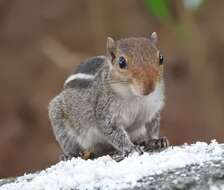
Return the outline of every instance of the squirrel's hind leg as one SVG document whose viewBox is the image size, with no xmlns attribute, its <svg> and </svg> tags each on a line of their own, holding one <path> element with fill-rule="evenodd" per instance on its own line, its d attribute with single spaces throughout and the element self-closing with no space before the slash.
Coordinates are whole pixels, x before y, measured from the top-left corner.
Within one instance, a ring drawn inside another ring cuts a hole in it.
<svg viewBox="0 0 224 190">
<path fill-rule="evenodd" d="M 69 126 L 68 118 L 64 112 L 63 107 L 62 96 L 58 95 L 50 102 L 49 109 L 49 116 L 50 120 L 53 130 L 55 136 L 62 150 L 63 154 L 59 156 L 60 161 L 61 160 L 67 160 L 73 158 L 71 157 L 76 157 L 80 156 L 80 151 L 81 153 L 80 147 L 76 139 L 76 138 L 75 134 L 73 134 Z"/>
</svg>

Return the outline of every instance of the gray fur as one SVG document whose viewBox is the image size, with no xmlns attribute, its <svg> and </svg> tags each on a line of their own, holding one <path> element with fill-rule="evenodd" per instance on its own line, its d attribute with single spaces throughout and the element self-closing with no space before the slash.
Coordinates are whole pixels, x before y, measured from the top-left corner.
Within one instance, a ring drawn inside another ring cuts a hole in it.
<svg viewBox="0 0 224 190">
<path fill-rule="evenodd" d="M 93 57 L 84 61 L 84 63 L 83 61 L 73 73 L 72 71 L 72 74 L 77 73 L 82 73 L 89 74 L 93 75 L 97 73 L 98 71 L 102 66 L 104 64 L 105 58 L 104 56 L 96 56 L 98 57 Z"/>
<path fill-rule="evenodd" d="M 151 121 L 146 123 L 145 127 L 146 127 L 147 134 L 150 139 L 157 139 L 159 138 L 160 122 L 160 114 L 157 114 Z"/>
<path fill-rule="evenodd" d="M 159 119 L 160 112 L 163 106 L 164 92 L 163 83 L 158 84 L 158 87 L 154 94 L 150 95 L 147 97 L 137 97 L 126 99 L 120 98 L 107 81 L 110 79 L 110 65 L 108 60 L 104 57 L 99 58 L 92 58 L 82 64 L 77 72 L 85 72 L 89 74 L 94 74 L 94 79 L 92 80 L 76 79 L 68 83 L 61 93 L 52 100 L 49 107 L 49 115 L 55 136 L 64 154 L 78 157 L 80 152 L 93 148 L 95 154 L 105 154 L 106 151 L 114 148 L 124 154 L 127 154 L 133 152 L 142 152 L 140 148 L 132 143 L 145 139 L 158 138 L 159 134 Z"/>
<path fill-rule="evenodd" d="M 105 57 L 103 56 L 98 56 L 96 57 L 95 57 L 88 59 L 80 64 L 76 70 L 71 73 L 71 75 L 79 73 L 87 74 L 91 75 L 95 75 L 103 65 L 105 61 Z M 78 88 L 82 89 L 85 88 L 85 89 L 90 87 L 91 85 L 92 87 L 92 80 L 82 79 L 74 79 L 76 80 L 72 80 L 67 83 L 65 83 L 64 88 Z"/>
<path fill-rule="evenodd" d="M 92 82 L 93 82 L 92 80 L 80 79 L 75 79 L 70 81 L 64 85 L 64 88 L 73 88 L 84 89 L 88 88 L 92 86 Z"/>
</svg>

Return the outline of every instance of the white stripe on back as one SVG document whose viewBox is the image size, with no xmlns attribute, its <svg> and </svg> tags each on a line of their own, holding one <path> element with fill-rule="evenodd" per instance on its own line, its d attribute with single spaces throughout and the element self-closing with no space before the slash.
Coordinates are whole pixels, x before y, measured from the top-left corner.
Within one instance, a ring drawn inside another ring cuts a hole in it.
<svg viewBox="0 0 224 190">
<path fill-rule="evenodd" d="M 94 75 L 87 74 L 81 73 L 76 73 L 78 74 L 74 74 L 70 76 L 69 76 L 65 82 L 65 84 L 66 84 L 71 81 L 77 79 L 91 80 L 94 79 Z"/>
</svg>

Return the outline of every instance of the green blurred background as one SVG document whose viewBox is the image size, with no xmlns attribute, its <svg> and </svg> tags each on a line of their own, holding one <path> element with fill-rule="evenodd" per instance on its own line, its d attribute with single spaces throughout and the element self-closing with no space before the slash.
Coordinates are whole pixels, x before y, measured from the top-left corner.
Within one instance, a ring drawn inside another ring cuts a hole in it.
<svg viewBox="0 0 224 190">
<path fill-rule="evenodd" d="M 172 144 L 181 144 L 185 142 L 191 143 L 197 141 L 209 141 L 214 138 L 223 143 L 224 133 L 224 90 L 223 86 L 224 68 L 223 58 L 224 52 L 224 0 L 208 1 L 204 0 L 109 0 L 47 0 L 43 1 L 33 0 L 0 0 L 0 83 L 1 87 L 0 100 L 0 177 L 19 175 L 47 167 L 57 162 L 59 149 L 54 137 L 49 123 L 47 109 L 50 99 L 59 92 L 65 79 L 72 68 L 85 58 L 105 53 L 106 37 L 110 36 L 116 39 L 132 36 L 150 36 L 151 32 L 156 31 L 159 37 L 159 46 L 165 58 L 166 104 L 162 117 L 161 133 L 169 138 Z"/>
</svg>

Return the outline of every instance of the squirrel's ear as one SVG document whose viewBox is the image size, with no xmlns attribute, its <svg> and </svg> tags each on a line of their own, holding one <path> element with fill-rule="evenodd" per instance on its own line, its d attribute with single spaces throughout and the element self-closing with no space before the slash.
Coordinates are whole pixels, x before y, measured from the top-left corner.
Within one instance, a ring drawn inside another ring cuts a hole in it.
<svg viewBox="0 0 224 190">
<path fill-rule="evenodd" d="M 155 44 L 156 44 L 158 40 L 158 36 L 156 32 L 153 32 L 150 37 L 150 40 Z"/>
<path fill-rule="evenodd" d="M 115 41 L 110 37 L 108 37 L 107 40 L 107 55 L 111 57 L 112 61 L 115 57 L 114 51 L 115 49 Z"/>
</svg>

